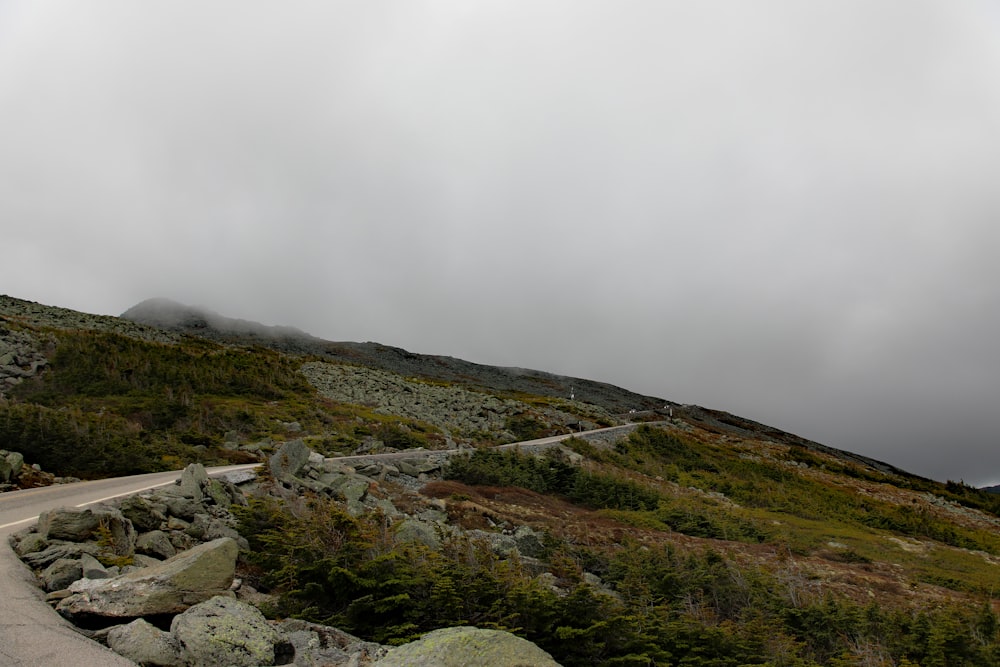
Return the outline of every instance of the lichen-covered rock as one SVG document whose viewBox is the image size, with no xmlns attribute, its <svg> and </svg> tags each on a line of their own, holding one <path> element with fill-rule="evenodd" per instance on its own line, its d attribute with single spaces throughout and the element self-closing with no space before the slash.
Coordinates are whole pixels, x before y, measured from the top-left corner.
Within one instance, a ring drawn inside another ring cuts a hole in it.
<svg viewBox="0 0 1000 667">
<path fill-rule="evenodd" d="M 453 627 L 434 631 L 425 635 L 421 639 L 390 650 L 388 654 L 376 663 L 376 667 L 465 667 L 469 665 L 487 665 L 491 667 L 559 667 L 549 654 L 530 642 L 507 632 L 469 627 Z"/>
<path fill-rule="evenodd" d="M 183 667 L 185 664 L 180 655 L 180 644 L 172 635 L 157 628 L 143 619 L 138 619 L 128 624 L 117 626 L 110 629 L 107 635 L 108 646 L 117 653 L 145 667 Z"/>
<path fill-rule="evenodd" d="M 172 518 L 178 518 L 190 521 L 199 513 L 204 513 L 205 509 L 202 504 L 190 498 L 186 498 L 181 496 L 172 496 L 166 495 L 162 497 L 167 509 L 168 521 Z"/>
<path fill-rule="evenodd" d="M 70 588 L 71 595 L 60 602 L 56 609 L 62 614 L 71 618 L 91 616 L 130 618 L 160 614 L 180 613 L 193 605 L 228 591 L 233 580 L 238 549 L 236 542 L 230 538 L 221 538 L 200 545 L 162 562 L 109 579 L 76 581 Z"/>
<path fill-rule="evenodd" d="M 180 644 L 182 656 L 188 665 L 225 665 L 233 667 L 252 667 L 275 664 L 275 648 L 281 641 L 280 634 L 269 625 L 261 612 L 251 605 L 231 597 L 217 596 L 192 607 L 185 612 L 175 617 L 171 624 L 171 633 Z"/>
</svg>

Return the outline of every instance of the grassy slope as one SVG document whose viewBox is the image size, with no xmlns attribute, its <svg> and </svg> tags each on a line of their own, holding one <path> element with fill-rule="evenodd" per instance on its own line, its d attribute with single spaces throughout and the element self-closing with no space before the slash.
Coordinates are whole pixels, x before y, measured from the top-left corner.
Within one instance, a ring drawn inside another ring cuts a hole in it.
<svg viewBox="0 0 1000 667">
<path fill-rule="evenodd" d="M 616 622 L 667 624 L 675 637 L 690 631 L 694 647 L 722 641 L 718 655 L 766 655 L 772 664 L 996 664 L 996 631 L 982 611 L 1000 582 L 999 496 L 907 475 L 892 467 L 812 445 L 740 419 L 736 430 L 711 418 L 678 410 L 673 423 L 641 430 L 624 442 L 600 447 L 578 440 L 571 445 L 584 459 L 585 477 L 524 476 L 516 461 L 509 472 L 490 479 L 454 473 L 451 480 L 431 483 L 418 498 L 388 486 L 382 490 L 402 506 L 437 497 L 455 525 L 492 530 L 528 525 L 546 535 L 548 565 L 568 587 L 586 571 L 600 575 L 619 595 L 617 607 L 588 602 L 593 609 L 617 609 Z M 190 336 L 162 343 L 110 331 L 62 329 L 8 316 L 1 325 L 33 334 L 51 362 L 47 373 L 20 385 L 0 401 L 0 448 L 16 449 L 53 472 L 94 476 L 176 467 L 190 460 L 225 461 L 248 456 L 225 447 L 225 440 L 272 443 L 304 436 L 316 450 L 348 452 L 372 436 L 399 447 L 443 445 L 444 435 L 424 422 L 375 413 L 367 406 L 336 403 L 320 396 L 297 370 L 303 359 L 267 349 L 232 347 Z M 643 644 L 597 648 L 596 631 L 578 640 L 597 653 L 573 653 L 573 628 L 533 627 L 521 616 L 500 617 L 472 609 L 482 622 L 516 628 L 561 656 L 566 664 L 600 664 L 612 657 L 634 655 L 687 655 L 691 651 Z M 943 659 L 932 629 L 946 626 L 965 643 Z M 387 625 L 367 633 L 383 640 L 400 639 L 423 625 Z M 528 586 L 548 607 L 573 615 L 572 600 L 555 600 Z M 424 625 L 471 620 L 437 617 L 429 601 Z M 771 644 L 753 643 L 755 623 L 766 627 Z M 523 424 L 533 430 L 553 427 L 526 413 Z M 263 533 L 281 522 L 274 513 L 258 526 Z M 552 400 L 517 392 L 517 398 L 527 404 Z M 687 664 L 742 664 L 721 659 Z M 824 640 L 823 628 L 840 628 Z M 862 663 L 865 650 L 878 656 Z"/>
</svg>

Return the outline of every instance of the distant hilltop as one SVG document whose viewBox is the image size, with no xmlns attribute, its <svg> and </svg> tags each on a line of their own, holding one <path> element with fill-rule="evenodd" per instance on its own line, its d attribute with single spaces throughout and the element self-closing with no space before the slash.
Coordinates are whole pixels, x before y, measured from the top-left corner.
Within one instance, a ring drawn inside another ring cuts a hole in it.
<svg viewBox="0 0 1000 667">
<path fill-rule="evenodd" d="M 297 328 L 285 326 L 268 326 L 254 321 L 225 317 L 204 307 L 188 306 L 166 298 L 152 298 L 141 302 L 122 313 L 121 318 L 134 322 L 173 331 L 186 332 L 194 330 L 206 333 L 214 332 L 229 338 L 259 339 L 263 341 L 269 341 L 286 339 L 320 341 Z"/>
<path fill-rule="evenodd" d="M 491 390 L 522 392 L 568 399 L 572 392 L 577 400 L 598 405 L 614 413 L 627 413 L 631 410 L 651 410 L 677 404 L 661 398 L 642 395 L 610 384 L 527 369 L 484 365 L 447 356 L 416 354 L 403 349 L 373 342 L 336 342 L 320 339 L 293 327 L 269 326 L 256 322 L 225 317 L 206 308 L 185 305 L 165 298 L 154 298 L 143 301 L 120 315 L 122 319 L 174 333 L 191 335 L 209 339 L 219 343 L 268 347 L 285 353 L 311 355 L 370 367 L 407 376 L 415 376 Z"/>
</svg>

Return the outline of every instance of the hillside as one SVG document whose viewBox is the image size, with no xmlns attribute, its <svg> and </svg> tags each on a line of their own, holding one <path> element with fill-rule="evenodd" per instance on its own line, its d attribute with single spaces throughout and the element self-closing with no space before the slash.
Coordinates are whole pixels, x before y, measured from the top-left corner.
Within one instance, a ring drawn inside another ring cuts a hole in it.
<svg viewBox="0 0 1000 667">
<path fill-rule="evenodd" d="M 540 645 L 564 665 L 999 665 L 1000 656 L 993 596 L 1000 581 L 1000 496 L 907 474 L 889 464 L 824 446 L 734 415 L 642 396 L 602 383 L 410 353 L 372 343 L 330 343 L 292 329 L 265 327 L 161 301 L 141 304 L 120 318 L 99 317 L 0 296 L 0 446 L 61 475 L 96 476 L 176 468 L 187 462 L 245 462 L 264 457 L 294 440 L 326 455 L 467 448 L 447 463 L 408 473 L 403 466 L 361 469 L 372 506 L 365 510 L 311 484 L 298 490 L 306 502 L 271 494 L 252 502 L 240 522 L 249 543 L 244 573 L 270 596 L 262 608 L 272 614 L 332 623 L 373 642 L 397 643 L 437 627 L 466 624 L 509 629 Z M 499 444 L 629 422 L 646 421 L 629 433 L 606 438 L 573 438 L 547 454 L 494 449 Z M 386 537 L 416 530 L 439 538 L 407 542 Z M 381 498 L 398 514 L 377 510 Z"/>
</svg>

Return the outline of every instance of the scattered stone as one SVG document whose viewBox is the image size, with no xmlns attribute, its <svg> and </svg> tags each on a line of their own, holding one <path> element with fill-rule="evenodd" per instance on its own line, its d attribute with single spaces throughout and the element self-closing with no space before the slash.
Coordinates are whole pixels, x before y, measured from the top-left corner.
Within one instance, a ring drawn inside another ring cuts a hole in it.
<svg viewBox="0 0 1000 667">
<path fill-rule="evenodd" d="M 543 556 L 546 550 L 542 542 L 541 536 L 528 526 L 521 526 L 514 532 L 513 537 L 518 551 L 521 555 L 534 558 L 538 558 Z"/>
<path fill-rule="evenodd" d="M 405 519 L 397 526 L 395 534 L 396 539 L 401 542 L 408 542 L 421 544 L 435 550 L 440 548 L 441 542 L 440 538 L 434 526 L 414 519 Z"/>
<path fill-rule="evenodd" d="M 12 452 L 5 450 L 0 450 L 0 482 L 7 483 L 15 479 L 20 475 L 24 462 L 23 455 L 17 452 Z"/>
<path fill-rule="evenodd" d="M 250 469 L 248 470 L 239 470 L 226 473 L 219 478 L 223 479 L 234 485 L 243 484 L 257 480 L 257 474 L 255 470 Z M 242 499 L 242 492 L 240 496 Z"/>
</svg>

